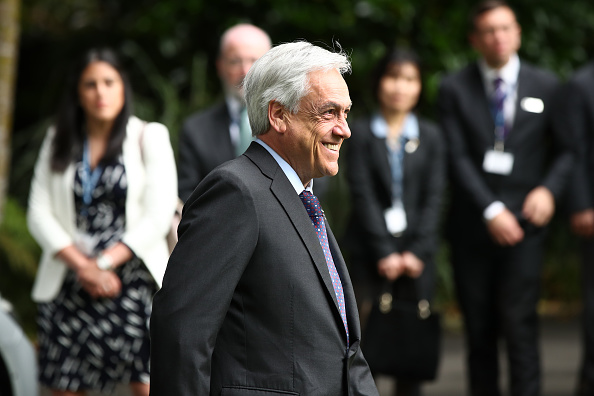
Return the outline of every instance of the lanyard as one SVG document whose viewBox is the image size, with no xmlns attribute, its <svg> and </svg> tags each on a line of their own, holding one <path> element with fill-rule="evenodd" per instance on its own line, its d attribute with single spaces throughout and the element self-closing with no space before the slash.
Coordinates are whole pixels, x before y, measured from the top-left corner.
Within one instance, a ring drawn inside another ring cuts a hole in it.
<svg viewBox="0 0 594 396">
<path fill-rule="evenodd" d="M 90 161 L 90 150 L 88 144 L 88 142 L 85 138 L 83 149 L 83 171 L 81 175 L 81 179 L 83 191 L 83 200 L 85 207 L 90 206 L 92 199 L 92 193 L 96 186 L 100 178 L 103 169 L 102 166 L 96 166 L 94 170 L 91 172 Z"/>
<path fill-rule="evenodd" d="M 402 199 L 403 183 L 403 163 L 405 147 L 408 139 L 404 136 L 401 135 L 399 138 L 399 147 L 392 147 L 388 146 L 389 158 L 390 165 L 391 165 L 393 201 L 400 200 Z"/>
</svg>

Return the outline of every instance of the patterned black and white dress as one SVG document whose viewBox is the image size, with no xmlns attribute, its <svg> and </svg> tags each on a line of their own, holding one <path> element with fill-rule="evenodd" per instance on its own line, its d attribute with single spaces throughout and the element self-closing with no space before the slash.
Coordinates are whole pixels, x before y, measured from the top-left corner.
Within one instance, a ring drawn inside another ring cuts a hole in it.
<svg viewBox="0 0 594 396">
<path fill-rule="evenodd" d="M 158 288 L 148 270 L 139 258 L 135 257 L 115 270 L 122 282 L 122 291 L 117 297 L 94 299 L 80 286 L 73 271 L 68 272 L 59 295 L 52 302 L 39 304 L 38 321 L 39 330 L 40 382 L 53 389 L 79 391 L 90 389 L 111 391 L 117 383 L 149 382 L 149 343 L 148 322 L 150 317 L 152 297 Z M 74 185 L 75 206 L 77 213 L 77 228 L 85 249 L 91 250 L 88 254 L 93 256 L 121 239 L 125 229 L 127 182 L 125 168 L 121 159 L 105 166 L 92 195 L 91 205 L 86 206 L 83 201 L 82 182 L 83 168 L 82 161 L 77 163 Z"/>
</svg>

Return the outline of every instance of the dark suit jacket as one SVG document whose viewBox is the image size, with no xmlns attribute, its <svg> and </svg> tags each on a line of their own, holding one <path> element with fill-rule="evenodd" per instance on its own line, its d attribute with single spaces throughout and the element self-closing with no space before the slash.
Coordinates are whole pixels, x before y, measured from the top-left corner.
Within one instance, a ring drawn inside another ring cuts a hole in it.
<svg viewBox="0 0 594 396">
<path fill-rule="evenodd" d="M 230 138 L 229 127 L 231 121 L 226 102 L 223 101 L 201 112 L 190 116 L 184 121 L 179 141 L 178 180 L 178 189 L 179 197 L 185 202 L 198 184 L 208 173 L 221 164 L 236 157 L 235 150 Z"/>
<path fill-rule="evenodd" d="M 460 71 L 446 77 L 441 84 L 438 102 L 442 127 L 448 142 L 452 189 L 451 231 L 464 230 L 465 236 L 485 236 L 486 230 L 482 218 L 484 209 L 494 201 L 501 200 L 519 219 L 525 197 L 534 188 L 540 185 L 547 187 L 557 199 L 561 196 L 566 180 L 573 165 L 574 155 L 570 136 L 564 131 L 551 127 L 551 112 L 557 104 L 558 80 L 550 73 L 534 67 L 522 61 L 518 79 L 516 112 L 513 126 L 505 143 L 505 149 L 514 155 L 513 171 L 510 175 L 504 176 L 486 173 L 482 166 L 485 153 L 494 147 L 494 122 L 489 110 L 489 105 L 478 66 L 475 62 Z M 522 99 L 528 97 L 542 99 L 545 111 L 539 113 L 532 113 L 524 110 L 521 105 Z"/>
<path fill-rule="evenodd" d="M 562 95 L 563 101 L 556 112 L 555 117 L 558 126 L 567 134 L 573 137 L 576 143 L 577 156 L 576 165 L 571 175 L 567 198 L 568 209 L 572 214 L 589 208 L 594 208 L 594 63 L 593 61 L 576 72 L 570 81 L 565 85 Z"/>
<path fill-rule="evenodd" d="M 328 227 L 330 246 L 344 289 L 351 344 L 346 352 L 346 335 L 322 249 L 312 224 L 298 195 L 273 157 L 259 143 L 253 143 L 243 156 L 223 165 L 208 175 L 187 201 L 179 229 L 179 241 L 169 261 L 162 288 L 155 296 L 151 321 L 151 396 L 186 395 L 292 395 L 315 396 L 378 395 L 367 365 L 359 348 L 360 332 L 358 315 L 350 279 L 335 239 Z"/>
<path fill-rule="evenodd" d="M 407 228 L 400 238 L 396 238 L 389 233 L 382 212 L 392 206 L 392 176 L 385 139 L 380 139 L 374 136 L 371 130 L 369 118 L 355 123 L 351 126 L 352 135 L 346 146 L 347 174 L 352 200 L 352 219 L 347 232 L 347 240 L 351 241 L 348 246 L 360 245 L 363 251 L 358 252 L 362 258 L 374 263 L 394 252 L 411 251 L 424 262 L 432 261 L 437 245 L 437 230 L 445 176 L 445 146 L 440 132 L 434 124 L 422 119 L 419 120 L 419 147 L 412 153 L 405 152 L 403 162 L 403 202 L 407 217 Z"/>
</svg>

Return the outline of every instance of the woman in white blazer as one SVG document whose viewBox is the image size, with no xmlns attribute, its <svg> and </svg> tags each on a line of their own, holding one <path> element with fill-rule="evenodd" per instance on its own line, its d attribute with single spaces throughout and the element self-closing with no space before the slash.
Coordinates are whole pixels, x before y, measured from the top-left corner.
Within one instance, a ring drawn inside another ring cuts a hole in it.
<svg viewBox="0 0 594 396">
<path fill-rule="evenodd" d="M 160 286 L 168 258 L 166 238 L 177 203 L 176 167 L 167 128 L 159 123 L 146 123 L 131 115 L 131 89 L 115 55 L 111 50 L 99 49 L 86 52 L 71 77 L 54 127 L 50 128 L 41 148 L 31 187 L 27 219 L 30 232 L 41 246 L 43 252 L 32 295 L 38 306 L 40 381 L 53 390 L 53 395 L 79 395 L 88 390 L 110 390 L 118 383 L 130 383 L 134 396 L 149 395 L 149 344 L 148 327 L 152 296 Z"/>
</svg>

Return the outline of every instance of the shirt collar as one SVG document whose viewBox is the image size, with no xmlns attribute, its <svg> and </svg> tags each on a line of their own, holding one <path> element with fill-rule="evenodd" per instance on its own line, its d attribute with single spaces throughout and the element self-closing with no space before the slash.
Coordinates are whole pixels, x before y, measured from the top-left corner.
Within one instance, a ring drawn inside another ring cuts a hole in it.
<svg viewBox="0 0 594 396">
<path fill-rule="evenodd" d="M 412 113 L 408 113 L 404 121 L 401 136 L 408 140 L 414 139 L 418 139 L 419 134 L 419 130 L 418 119 L 416 115 Z M 383 117 L 378 111 L 373 116 L 371 120 L 371 130 L 375 137 L 382 139 L 386 139 L 388 135 L 389 128 L 387 123 Z"/>
<path fill-rule="evenodd" d="M 499 76 L 507 86 L 512 87 L 516 85 L 518 78 L 520 66 L 520 61 L 517 54 L 513 54 L 507 63 L 499 70 L 492 68 L 487 64 L 484 58 L 481 58 L 478 63 L 482 75 L 488 86 L 490 86 L 492 81 Z"/>
<path fill-rule="evenodd" d="M 295 190 L 297 194 L 300 194 L 303 190 L 307 190 L 313 194 L 313 178 L 305 189 L 298 175 L 294 169 L 277 153 L 268 145 L 258 137 L 255 141 L 265 148 L 274 158 L 289 180 L 291 184 Z"/>
</svg>

